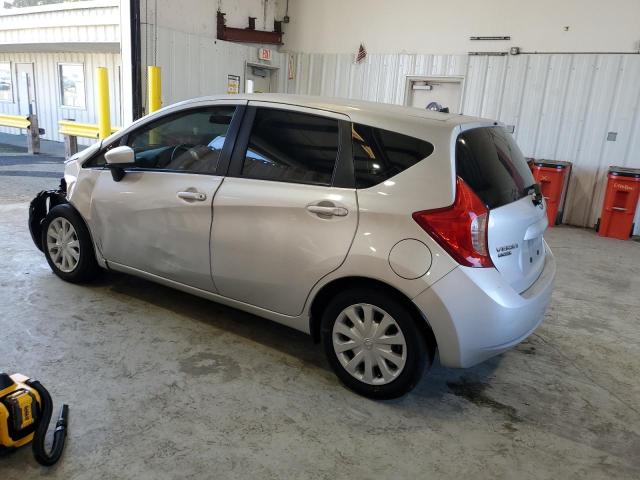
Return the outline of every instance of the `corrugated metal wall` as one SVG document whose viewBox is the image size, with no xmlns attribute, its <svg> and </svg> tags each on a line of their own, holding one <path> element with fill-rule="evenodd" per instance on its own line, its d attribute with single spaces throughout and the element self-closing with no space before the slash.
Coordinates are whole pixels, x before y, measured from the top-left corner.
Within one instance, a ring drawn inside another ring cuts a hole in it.
<svg viewBox="0 0 640 480">
<path fill-rule="evenodd" d="M 549 54 L 506 56 L 426 55 L 410 54 L 369 55 L 364 64 L 355 65 L 351 54 L 299 54 L 294 54 L 295 78 L 288 82 L 287 89 L 289 93 L 324 95 L 399 104 L 405 103 L 406 75 L 431 76 L 464 76 L 463 113 L 492 118 L 515 126 L 515 135 L 526 156 L 570 161 L 574 163 L 574 171 L 569 188 L 565 221 L 578 226 L 593 226 L 600 213 L 608 165 L 618 165 L 640 168 L 640 55 L 598 54 Z M 607 132 L 617 132 L 616 142 L 607 141 Z M 640 233 L 640 211 L 636 217 L 636 234 Z"/>
<path fill-rule="evenodd" d="M 107 67 L 109 72 L 109 81 L 111 104 L 111 123 L 115 126 L 122 126 L 120 94 L 120 55 L 109 53 L 0 53 L 0 62 L 10 61 L 12 65 L 14 88 L 14 103 L 0 102 L 0 112 L 15 115 L 28 113 L 19 111 L 17 100 L 18 98 L 15 63 L 33 63 L 35 79 L 37 112 L 40 126 L 46 130 L 43 138 L 62 142 L 63 137 L 58 134 L 58 121 L 62 119 L 73 119 L 79 122 L 88 123 L 98 123 L 95 108 L 95 84 L 94 75 L 96 66 Z M 86 108 L 82 109 L 61 107 L 60 102 L 60 84 L 58 70 L 58 63 L 84 63 L 85 75 L 86 101 Z M 0 127 L 0 131 L 8 133 L 18 133 L 17 129 Z M 93 143 L 88 139 L 78 139 L 81 143 L 86 144 Z"/>
<path fill-rule="evenodd" d="M 22 44 L 70 42 L 109 42 L 116 43 L 120 41 L 120 26 L 119 5 L 118 1 L 98 1 L 71 3 L 49 5 L 42 7 L 0 10 L 0 44 Z"/>
</svg>

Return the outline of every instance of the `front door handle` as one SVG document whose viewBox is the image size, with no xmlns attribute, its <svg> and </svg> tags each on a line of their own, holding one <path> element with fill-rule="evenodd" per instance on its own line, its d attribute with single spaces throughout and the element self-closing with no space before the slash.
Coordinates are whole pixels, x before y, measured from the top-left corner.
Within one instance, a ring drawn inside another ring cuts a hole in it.
<svg viewBox="0 0 640 480">
<path fill-rule="evenodd" d="M 332 206 L 312 205 L 307 206 L 307 210 L 311 212 L 319 215 L 328 216 L 340 216 L 340 217 L 348 215 L 348 210 L 343 207 Z"/>
<path fill-rule="evenodd" d="M 182 191 L 177 193 L 177 197 L 185 200 L 200 201 L 205 201 L 207 197 L 206 193 L 187 191 Z"/>
</svg>

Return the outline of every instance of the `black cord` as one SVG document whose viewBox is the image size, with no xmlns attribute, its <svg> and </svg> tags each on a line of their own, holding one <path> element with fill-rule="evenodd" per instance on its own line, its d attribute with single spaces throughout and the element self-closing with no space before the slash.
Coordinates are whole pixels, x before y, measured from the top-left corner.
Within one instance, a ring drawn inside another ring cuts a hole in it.
<svg viewBox="0 0 640 480">
<path fill-rule="evenodd" d="M 62 454 L 65 443 L 69 409 L 68 405 L 64 404 L 61 409 L 54 433 L 51 452 L 47 453 L 45 447 L 45 439 L 47 430 L 51 419 L 53 402 L 49 393 L 37 380 L 28 380 L 26 383 L 37 391 L 41 400 L 41 411 L 39 417 L 38 424 L 34 433 L 32 448 L 36 461 L 43 466 L 49 466 L 53 465 L 58 461 Z"/>
</svg>

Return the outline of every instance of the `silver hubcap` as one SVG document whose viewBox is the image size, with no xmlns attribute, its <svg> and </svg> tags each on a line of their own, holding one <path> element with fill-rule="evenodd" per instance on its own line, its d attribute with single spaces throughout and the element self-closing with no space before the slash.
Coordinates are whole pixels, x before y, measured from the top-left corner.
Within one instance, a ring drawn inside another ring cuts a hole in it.
<svg viewBox="0 0 640 480">
<path fill-rule="evenodd" d="M 51 222 L 47 230 L 47 247 L 50 258 L 56 267 L 67 274 L 75 269 L 78 263 L 80 255 L 80 249 L 77 234 L 72 224 L 64 218 L 58 217 Z"/>
<path fill-rule="evenodd" d="M 355 304 L 344 309 L 339 315 L 333 327 L 332 336 L 333 347 L 339 361 L 346 371 L 358 380 L 368 384 L 381 385 L 389 383 L 400 375 L 405 365 L 406 359 L 406 344 L 404 336 L 399 326 L 393 317 L 379 307 L 369 304 Z"/>
</svg>

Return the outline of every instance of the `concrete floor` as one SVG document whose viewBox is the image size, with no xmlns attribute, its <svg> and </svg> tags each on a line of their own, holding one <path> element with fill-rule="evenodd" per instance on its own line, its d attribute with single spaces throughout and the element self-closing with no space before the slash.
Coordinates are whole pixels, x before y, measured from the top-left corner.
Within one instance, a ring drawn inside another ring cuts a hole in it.
<svg viewBox="0 0 640 480">
<path fill-rule="evenodd" d="M 469 370 L 450 370 L 436 365 L 412 394 L 395 401 L 375 402 L 359 397 L 342 387 L 328 368 L 320 348 L 304 335 L 253 316 L 138 279 L 118 274 L 107 274 L 89 287 L 66 284 L 52 274 L 42 254 L 32 245 L 26 226 L 27 204 L 21 201 L 20 185 L 55 183 L 54 179 L 25 176 L 12 176 L 15 199 L 0 197 L 0 369 L 33 375 L 49 388 L 56 403 L 70 403 L 71 419 L 67 448 L 59 465 L 47 470 L 38 466 L 27 448 L 0 460 L 0 477 L 4 480 L 39 477 L 74 479 L 148 478 L 163 479 L 190 477 L 236 479 L 257 478 L 297 479 L 424 478 L 640 478 L 640 243 L 599 238 L 591 231 L 566 227 L 552 229 L 546 234 L 560 264 L 557 287 L 544 323 L 530 339 L 508 353 Z"/>
</svg>

